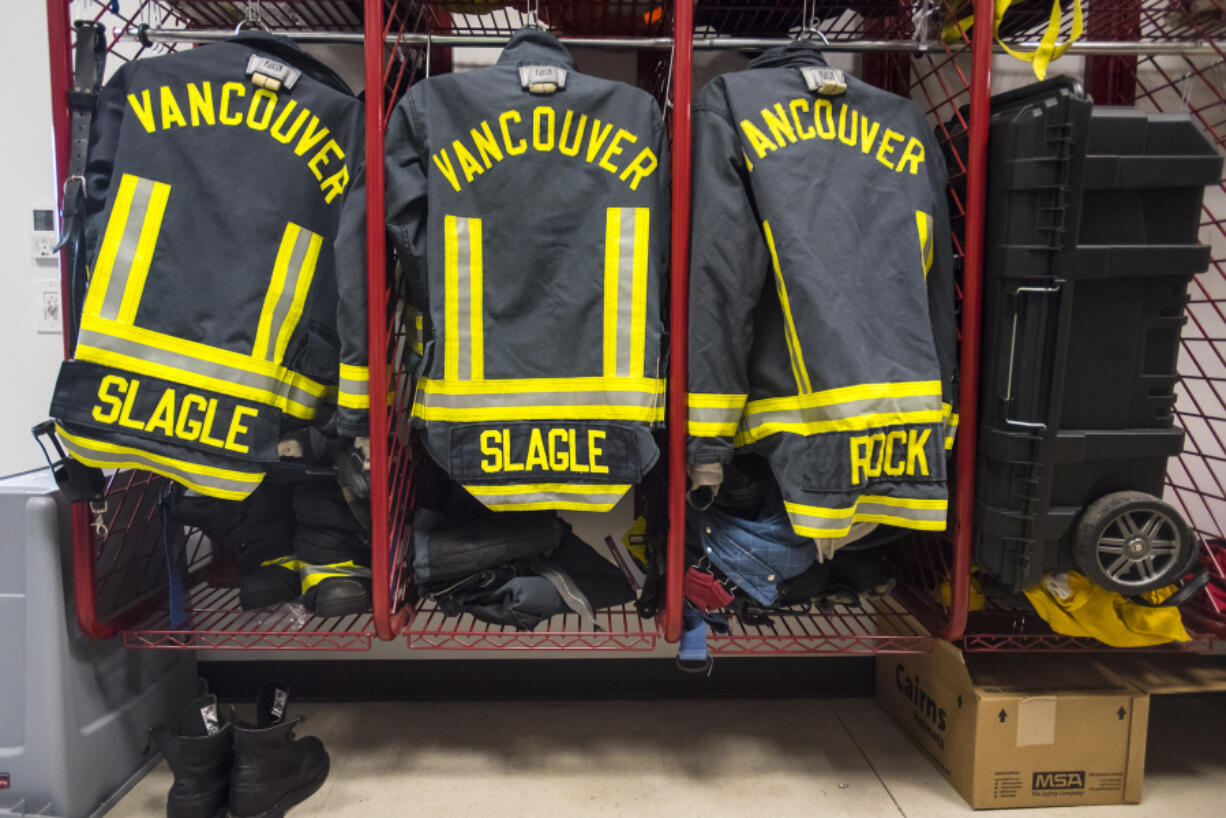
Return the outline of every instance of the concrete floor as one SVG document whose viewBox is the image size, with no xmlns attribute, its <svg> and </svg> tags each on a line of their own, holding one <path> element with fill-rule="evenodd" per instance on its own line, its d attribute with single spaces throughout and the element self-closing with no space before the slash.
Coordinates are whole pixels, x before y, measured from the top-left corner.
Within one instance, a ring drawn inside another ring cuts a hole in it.
<svg viewBox="0 0 1226 818">
<path fill-rule="evenodd" d="M 688 818 L 886 817 L 941 818 L 973 812 L 909 739 L 871 699 L 527 703 L 523 702 L 304 704 L 295 709 L 309 718 L 298 733 L 320 735 L 332 756 L 332 772 L 323 789 L 291 813 L 294 818 L 433 816 L 440 818 L 557 818 L 614 816 Z M 1009 818 L 1026 816 L 1096 818 L 1221 818 L 1226 810 L 1226 696 L 1156 696 L 1152 702 L 1144 801 L 1140 806 L 1053 808 L 1009 811 Z M 128 795 L 110 815 L 135 818 L 163 817 L 171 775 L 163 763 Z"/>
</svg>

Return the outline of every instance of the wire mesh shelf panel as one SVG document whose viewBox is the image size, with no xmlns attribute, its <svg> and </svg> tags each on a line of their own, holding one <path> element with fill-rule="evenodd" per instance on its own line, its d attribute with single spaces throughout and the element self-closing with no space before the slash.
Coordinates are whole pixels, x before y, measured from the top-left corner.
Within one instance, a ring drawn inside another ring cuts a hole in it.
<svg viewBox="0 0 1226 818">
<path fill-rule="evenodd" d="M 839 654 L 922 653 L 931 651 L 936 637 L 912 613 L 909 605 L 893 594 L 855 607 L 841 605 L 811 613 L 783 614 L 772 613 L 768 621 L 759 623 L 749 618 L 734 616 L 729 618 L 730 630 L 729 634 L 709 634 L 707 643 L 712 653 L 735 655 L 795 653 L 810 654 Z"/>
<path fill-rule="evenodd" d="M 1219 40 L 1226 36 L 1226 7 L 1221 0 L 1083 0 L 1083 39 L 1097 42 L 1156 44 L 1160 43 Z M 1022 43 L 1037 44 L 1049 25 L 1051 3 L 1016 4 L 1003 16 L 1000 31 L 1002 40 L 1011 45 Z M 1074 3 L 1064 2 L 1058 42 L 1065 42 L 1069 37 L 1075 24 Z M 970 13 L 969 4 L 954 2 L 946 22 L 966 18 Z M 1053 66 L 1053 73 L 1059 73 L 1059 63 Z"/>
<path fill-rule="evenodd" d="M 779 38 L 820 32 L 832 43 L 868 39 L 890 40 L 909 39 L 912 35 L 911 21 L 914 11 L 911 0 L 822 0 L 806 3 L 801 0 L 763 0 L 759 2 L 728 0 L 697 0 L 694 4 L 694 23 L 696 36 Z"/>
<path fill-rule="evenodd" d="M 569 614 L 556 616 L 542 623 L 532 631 L 517 631 L 513 628 L 480 622 L 469 615 L 447 616 L 431 602 L 423 602 L 416 611 L 407 632 L 407 643 L 410 648 L 445 650 L 581 650 L 650 651 L 655 647 L 658 634 L 654 624 L 642 620 L 632 606 L 620 606 L 597 611 L 595 620 L 599 630 L 583 630 L 578 615 Z"/>
<path fill-rule="evenodd" d="M 551 30 L 556 34 L 579 37 L 631 36 L 644 37 L 668 36 L 672 29 L 672 3 L 664 0 L 542 0 L 538 3 L 517 0 L 513 2 L 494 0 L 471 2 L 443 0 L 409 0 L 408 5 L 422 10 L 428 32 L 463 35 L 506 36 L 525 25 L 536 24 Z"/>
<path fill-rule="evenodd" d="M 245 612 L 239 606 L 238 587 L 202 581 L 188 589 L 188 619 L 186 628 L 172 628 L 167 606 L 159 606 L 124 630 L 122 635 L 125 646 L 131 648 L 203 649 L 216 650 L 316 650 L 339 651 L 370 650 L 373 636 L 372 617 L 368 614 L 323 619 L 308 616 L 302 608 L 292 606 Z"/>
<path fill-rule="evenodd" d="M 1201 562 L 1226 590 L 1226 562 L 1210 546 L 1226 537 L 1226 183 L 1206 189 L 1202 214 L 1200 240 L 1212 248 L 1209 271 L 1192 278 L 1180 353 L 1175 422 L 1187 432 L 1183 452 L 1168 463 L 1166 499 L 1180 509 L 1202 544 Z M 1188 114 L 1221 150 L 1226 152 L 1226 52 L 1213 43 L 1210 55 L 1150 54 L 1088 58 L 1085 82 L 1096 103 L 1134 105 L 1141 111 Z M 1129 43 L 1211 42 L 1226 37 L 1226 4 L 1217 0 L 1101 0 L 1087 5 L 1086 37 L 1098 41 Z M 991 609 L 972 614 L 964 648 L 976 651 L 1113 651 L 1097 640 L 1054 635 L 1033 611 L 993 601 Z M 1181 609 L 1192 641 L 1131 651 L 1208 651 L 1226 636 L 1226 604 L 1203 592 Z M 1051 69 L 1059 73 L 1059 61 Z"/>
<path fill-rule="evenodd" d="M 258 14 L 265 25 L 277 30 L 358 31 L 362 26 L 362 0 L 252 0 L 248 2 L 229 0 L 161 0 L 164 4 L 176 13 L 192 28 L 232 28 L 246 19 L 249 7 Z"/>
</svg>

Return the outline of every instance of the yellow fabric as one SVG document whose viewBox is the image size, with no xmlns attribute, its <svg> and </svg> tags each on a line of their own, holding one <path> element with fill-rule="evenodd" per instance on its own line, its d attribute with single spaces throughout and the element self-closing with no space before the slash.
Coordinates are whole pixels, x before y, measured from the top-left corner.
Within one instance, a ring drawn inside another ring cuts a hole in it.
<svg viewBox="0 0 1226 818">
<path fill-rule="evenodd" d="M 1113 647 L 1138 647 L 1164 644 L 1172 641 L 1187 642 L 1191 639 L 1183 625 L 1179 610 L 1175 607 L 1152 608 L 1132 602 L 1120 594 L 1103 588 L 1079 573 L 1069 571 L 1063 577 L 1070 593 L 1066 599 L 1051 592 L 1051 586 L 1059 587 L 1062 575 L 1050 575 L 1040 584 L 1024 591 L 1039 615 L 1058 633 L 1070 636 L 1091 637 Z M 1143 595 L 1148 601 L 1158 603 L 1176 591 L 1175 585 Z"/>
<path fill-rule="evenodd" d="M 970 580 L 968 608 L 969 611 L 980 611 L 985 607 L 986 599 L 981 587 L 981 583 L 978 577 L 972 576 Z M 938 585 L 935 592 L 936 597 L 941 604 L 948 608 L 952 603 L 950 584 L 948 580 L 943 580 Z"/>
<path fill-rule="evenodd" d="M 1015 58 L 1032 64 L 1036 77 L 1040 80 L 1045 79 L 1049 63 L 1065 54 L 1083 33 L 1083 17 L 1082 0 L 1073 0 L 1073 21 L 1068 40 L 1057 44 L 1062 20 L 1062 11 L 1059 0 L 1053 0 L 1050 19 L 1037 49 L 1032 53 L 1021 52 L 1007 45 L 999 36 L 1000 25 L 1006 13 L 1017 0 L 994 0 L 994 37 L 1007 54 Z M 955 42 L 963 38 L 974 23 L 973 13 L 947 24 L 942 28 L 941 35 L 943 41 L 949 43 Z"/>
<path fill-rule="evenodd" d="M 631 554 L 643 564 L 647 564 L 646 549 L 646 541 L 647 523 L 645 517 L 637 517 L 623 536 L 621 542 Z"/>
</svg>

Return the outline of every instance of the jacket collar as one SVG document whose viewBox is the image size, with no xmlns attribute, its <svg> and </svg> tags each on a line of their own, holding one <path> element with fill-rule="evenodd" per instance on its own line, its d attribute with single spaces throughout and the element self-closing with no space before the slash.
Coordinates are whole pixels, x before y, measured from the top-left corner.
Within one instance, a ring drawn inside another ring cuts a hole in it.
<svg viewBox="0 0 1226 818">
<path fill-rule="evenodd" d="M 828 66 L 818 46 L 812 40 L 798 40 L 766 51 L 750 62 L 749 68 L 786 67 L 805 65 Z"/>
<path fill-rule="evenodd" d="M 349 96 L 353 96 L 352 90 L 336 72 L 301 49 L 298 44 L 288 37 L 258 30 L 243 31 L 228 39 L 229 42 L 237 43 L 254 50 L 259 50 L 285 61 L 317 80 Z"/>
<path fill-rule="evenodd" d="M 498 60 L 498 64 L 525 65 L 539 64 L 544 65 L 555 65 L 573 68 L 575 63 L 568 49 L 552 34 L 544 30 L 536 28 L 521 28 L 511 38 Z"/>
</svg>

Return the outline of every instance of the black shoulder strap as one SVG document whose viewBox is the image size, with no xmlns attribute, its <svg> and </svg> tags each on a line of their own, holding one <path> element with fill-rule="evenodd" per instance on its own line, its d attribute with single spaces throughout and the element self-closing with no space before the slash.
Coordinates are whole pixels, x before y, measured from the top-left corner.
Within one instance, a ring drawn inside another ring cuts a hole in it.
<svg viewBox="0 0 1226 818">
<path fill-rule="evenodd" d="M 69 256 L 70 280 L 74 288 L 84 279 L 85 249 L 81 245 L 84 229 L 85 172 L 92 121 L 99 89 L 103 78 L 106 55 L 105 27 L 99 22 L 79 20 L 73 24 L 76 31 L 76 48 L 73 86 L 67 94 L 71 115 L 70 156 L 61 209 L 62 236 L 57 249 L 68 248 Z M 67 308 L 73 310 L 71 325 L 75 328 L 77 323 L 76 308 L 76 292 L 67 294 Z"/>
</svg>

